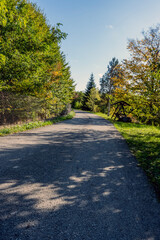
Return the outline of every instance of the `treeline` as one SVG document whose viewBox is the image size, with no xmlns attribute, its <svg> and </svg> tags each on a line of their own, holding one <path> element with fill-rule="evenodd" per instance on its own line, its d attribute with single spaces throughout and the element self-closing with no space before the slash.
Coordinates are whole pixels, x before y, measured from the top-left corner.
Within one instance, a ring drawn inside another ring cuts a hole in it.
<svg viewBox="0 0 160 240">
<path fill-rule="evenodd" d="M 100 81 L 100 90 L 97 89 L 94 82 L 94 77 L 92 73 L 85 92 L 77 92 L 74 98 L 73 104 L 75 108 L 80 108 L 87 109 L 93 111 L 99 111 L 112 115 L 115 109 L 114 103 L 121 101 L 126 101 L 129 105 L 125 107 L 128 115 L 134 120 L 145 123 L 150 124 L 160 125 L 160 27 L 159 25 L 155 28 L 150 28 L 147 32 L 143 32 L 143 38 L 140 40 L 130 40 L 127 47 L 130 53 L 130 59 L 125 59 L 121 62 L 118 61 L 118 59 L 114 58 L 109 62 L 106 73 L 105 72 Z"/>
<path fill-rule="evenodd" d="M 45 118 L 60 114 L 70 102 L 71 102 L 74 90 L 74 83 L 71 77 L 70 68 L 60 47 L 61 42 L 68 35 L 60 30 L 60 23 L 53 27 L 49 25 L 44 14 L 42 12 L 36 5 L 26 0 L 1 0 L 0 3 L 0 117 L 1 123 L 10 122 L 15 122 L 21 120 L 41 118 Z"/>
</svg>

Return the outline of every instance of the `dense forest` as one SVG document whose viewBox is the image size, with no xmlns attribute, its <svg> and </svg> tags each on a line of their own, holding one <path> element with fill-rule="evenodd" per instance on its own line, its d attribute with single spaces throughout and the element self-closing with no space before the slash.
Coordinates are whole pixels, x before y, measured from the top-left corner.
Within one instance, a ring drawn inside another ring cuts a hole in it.
<svg viewBox="0 0 160 240">
<path fill-rule="evenodd" d="M 74 89 L 74 83 L 71 77 L 70 68 L 61 49 L 61 42 L 68 35 L 60 30 L 61 24 L 57 24 L 54 26 L 50 26 L 45 16 L 37 6 L 29 1 L 25 0 L 1 0 L 0 3 L 0 124 L 10 123 L 14 123 L 19 121 L 49 118 L 50 117 L 61 114 L 72 100 Z"/>
<path fill-rule="evenodd" d="M 100 80 L 100 90 L 97 89 L 95 84 L 93 72 L 91 75 L 86 87 L 85 92 L 76 92 L 74 97 L 73 106 L 76 108 L 80 108 L 90 110 L 94 112 L 99 111 L 112 116 L 115 109 L 115 102 L 125 101 L 128 105 L 125 106 L 125 111 L 132 120 L 149 124 L 160 125 L 160 27 L 159 25 L 155 28 L 151 28 L 147 31 L 143 33 L 143 38 L 139 40 L 129 40 L 127 48 L 130 53 L 130 58 L 120 62 L 114 57 L 109 63 L 106 71 Z"/>
</svg>

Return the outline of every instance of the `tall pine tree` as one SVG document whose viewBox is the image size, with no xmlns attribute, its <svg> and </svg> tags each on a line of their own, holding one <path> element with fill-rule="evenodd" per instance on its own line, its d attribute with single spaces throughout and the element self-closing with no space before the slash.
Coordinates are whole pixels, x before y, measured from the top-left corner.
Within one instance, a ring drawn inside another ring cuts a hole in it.
<svg viewBox="0 0 160 240">
<path fill-rule="evenodd" d="M 96 88 L 96 86 L 93 73 L 91 73 L 89 80 L 86 87 L 85 94 L 87 97 L 89 95 L 92 88 Z"/>
<path fill-rule="evenodd" d="M 89 80 L 87 84 L 85 92 L 84 99 L 83 107 L 86 109 L 88 109 L 88 105 L 87 107 L 86 103 L 91 92 L 91 89 L 96 88 L 96 86 L 93 73 L 91 73 Z"/>
</svg>

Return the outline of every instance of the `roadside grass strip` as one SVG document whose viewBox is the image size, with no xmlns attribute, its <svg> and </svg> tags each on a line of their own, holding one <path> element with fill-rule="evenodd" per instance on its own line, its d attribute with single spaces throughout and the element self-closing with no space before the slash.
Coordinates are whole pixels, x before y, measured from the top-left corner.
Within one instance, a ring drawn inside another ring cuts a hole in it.
<svg viewBox="0 0 160 240">
<path fill-rule="evenodd" d="M 148 125 L 132 123 L 127 123 L 116 121 L 111 120 L 106 114 L 100 113 L 95 113 L 99 116 L 108 120 L 112 122 L 117 129 L 122 135 L 126 140 L 132 153 L 134 154 L 139 162 L 139 165 L 144 169 L 148 176 L 150 180 L 154 185 L 158 193 L 160 193 L 160 127 L 157 127 Z"/>
<path fill-rule="evenodd" d="M 19 125 L 15 125 L 13 126 L 0 129 L 0 136 L 4 136 L 10 134 L 21 132 L 32 129 L 37 128 L 43 127 L 45 126 L 54 124 L 68 119 L 72 119 L 75 115 L 74 111 L 71 111 L 70 114 L 69 114 L 65 116 L 61 116 L 51 119 L 53 120 L 37 121 L 26 123 Z"/>
</svg>

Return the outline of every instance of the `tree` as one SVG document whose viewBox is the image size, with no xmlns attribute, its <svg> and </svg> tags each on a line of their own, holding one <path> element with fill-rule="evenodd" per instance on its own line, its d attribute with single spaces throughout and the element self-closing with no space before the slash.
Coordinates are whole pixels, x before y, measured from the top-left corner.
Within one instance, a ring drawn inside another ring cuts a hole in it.
<svg viewBox="0 0 160 240">
<path fill-rule="evenodd" d="M 103 96 L 107 95 L 105 94 L 108 93 L 108 76 L 109 78 L 108 73 L 107 71 L 102 77 L 101 79 L 100 77 L 100 92 L 102 95 Z"/>
<path fill-rule="evenodd" d="M 127 81 L 127 89 L 128 87 L 133 103 L 134 101 L 137 116 L 138 116 L 143 120 L 154 123 L 154 122 L 159 121 L 160 111 L 160 27 L 159 25 L 155 28 L 150 28 L 147 32 L 143 32 L 143 38 L 140 40 L 130 40 L 128 44 L 128 48 L 130 52 L 131 56 L 129 60 L 124 60 L 124 66 L 126 73 L 125 73 Z"/>
<path fill-rule="evenodd" d="M 119 63 L 117 58 L 116 60 L 115 56 L 109 63 L 108 67 L 107 65 L 108 70 L 107 71 L 102 77 L 100 80 L 100 91 L 103 100 L 106 99 L 106 94 L 107 96 L 108 114 L 109 116 L 110 114 L 110 106 L 111 98 L 114 92 L 115 88 L 115 79 L 119 77 L 119 70 L 118 65 Z"/>
<path fill-rule="evenodd" d="M 88 106 L 86 104 L 88 97 L 90 94 L 92 88 L 96 88 L 96 86 L 93 73 L 91 73 L 89 80 L 86 87 L 84 98 L 83 106 L 84 108 L 88 108 Z"/>
<path fill-rule="evenodd" d="M 87 97 L 89 95 L 92 88 L 96 88 L 96 86 L 93 73 L 91 73 L 89 80 L 86 87 L 85 94 Z"/>
<path fill-rule="evenodd" d="M 75 91 L 75 94 L 73 98 L 72 107 L 76 109 L 81 109 L 83 106 L 84 94 L 85 93 L 81 91 L 77 91 L 76 93 Z"/>
<path fill-rule="evenodd" d="M 37 5 L 25 0 L 2 0 L 0 4 L 0 91 L 22 95 L 32 96 L 38 98 L 46 112 L 53 112 L 56 108 L 60 111 L 70 102 L 71 102 L 74 90 L 74 83 L 71 77 L 70 68 L 66 62 L 65 55 L 61 52 L 60 45 L 61 41 L 66 38 L 67 34 L 62 32 L 60 28 L 61 24 L 57 24 L 56 26 L 52 27 L 48 24 L 46 18 Z"/>
<path fill-rule="evenodd" d="M 93 87 L 92 89 L 91 87 L 90 93 L 87 99 L 86 105 L 88 106 L 89 110 L 94 111 L 92 112 L 96 112 L 98 109 L 98 102 L 100 99 L 99 93 L 98 89 L 97 89 Z"/>
<path fill-rule="evenodd" d="M 108 75 L 106 85 L 108 93 L 108 116 L 110 115 L 110 111 L 111 99 L 110 99 L 112 94 L 114 90 L 114 78 L 118 76 L 118 71 L 117 66 L 119 62 L 117 61 L 119 60 L 114 57 L 109 63 L 108 68 L 107 77 Z"/>
</svg>

